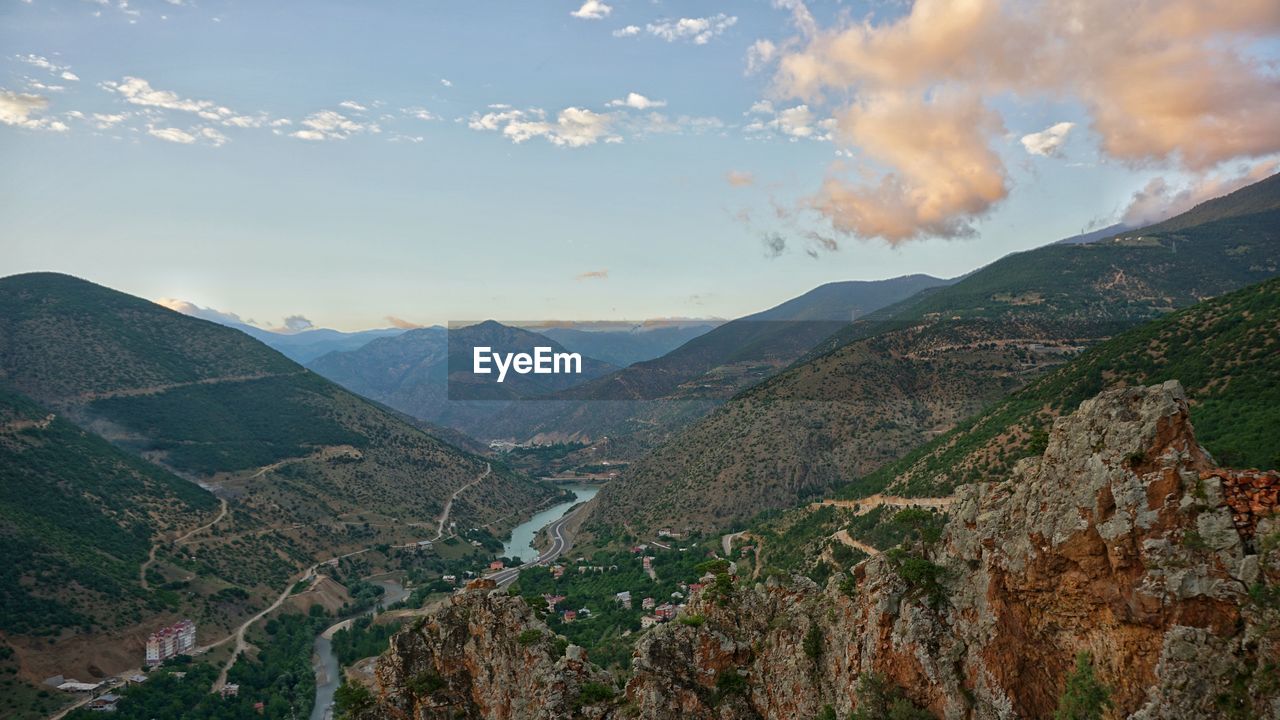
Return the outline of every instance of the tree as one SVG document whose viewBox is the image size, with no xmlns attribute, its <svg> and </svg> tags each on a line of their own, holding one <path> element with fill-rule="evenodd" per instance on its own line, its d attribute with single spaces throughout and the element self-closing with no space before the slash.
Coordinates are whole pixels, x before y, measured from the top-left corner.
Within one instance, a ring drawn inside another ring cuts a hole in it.
<svg viewBox="0 0 1280 720">
<path fill-rule="evenodd" d="M 1091 654 L 1082 651 L 1076 657 L 1075 668 L 1068 676 L 1054 716 L 1054 720 L 1101 720 L 1104 710 L 1112 706 L 1109 689 L 1096 678 Z"/>
</svg>

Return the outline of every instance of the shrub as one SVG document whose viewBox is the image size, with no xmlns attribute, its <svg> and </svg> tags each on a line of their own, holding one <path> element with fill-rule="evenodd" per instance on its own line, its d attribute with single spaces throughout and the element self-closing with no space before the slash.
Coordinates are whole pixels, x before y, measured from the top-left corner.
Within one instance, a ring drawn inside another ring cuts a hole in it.
<svg viewBox="0 0 1280 720">
<path fill-rule="evenodd" d="M 1098 681 L 1094 673 L 1092 658 L 1089 653 L 1082 652 L 1077 655 L 1074 669 L 1068 676 L 1054 715 L 1054 720 L 1100 720 L 1105 709 L 1111 707 L 1110 690 Z"/>
</svg>

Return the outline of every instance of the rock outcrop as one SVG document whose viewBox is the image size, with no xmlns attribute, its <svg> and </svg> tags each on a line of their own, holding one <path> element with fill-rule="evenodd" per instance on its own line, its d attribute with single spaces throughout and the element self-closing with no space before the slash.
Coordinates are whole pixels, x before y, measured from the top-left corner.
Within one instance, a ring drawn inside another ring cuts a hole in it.
<svg viewBox="0 0 1280 720">
<path fill-rule="evenodd" d="M 1280 717 L 1280 516 L 1276 515 L 1274 473 L 1220 471 L 1195 441 L 1185 395 L 1177 383 L 1105 392 L 1054 424 L 1044 456 L 1022 461 L 1008 481 L 962 487 L 943 535 L 862 562 L 820 587 L 806 578 L 776 579 L 720 594 L 694 596 L 685 611 L 689 621 L 669 623 L 646 634 L 638 644 L 625 697 L 580 708 L 574 702 L 586 684 L 607 679 L 576 656 L 556 657 L 544 628 L 520 600 L 481 590 L 461 596 L 442 614 L 396 637 L 377 669 L 384 713 L 367 717 L 438 717 L 442 702 L 472 718 L 631 717 L 684 720 L 839 717 L 892 701 L 902 710 L 955 719 L 1051 718 L 1077 654 L 1090 653 L 1097 678 L 1111 690 L 1108 717 L 1155 718 Z M 442 679 L 429 694 L 415 692 L 423 672 Z M 541 629 L 549 642 L 519 643 L 531 629 Z"/>
<path fill-rule="evenodd" d="M 1077 652 L 1091 653 L 1099 679 L 1111 688 L 1114 717 L 1163 718 L 1270 717 L 1280 716 L 1278 610 L 1265 591 L 1280 584 L 1280 558 L 1261 556 L 1235 520 L 1241 512 L 1227 502 L 1222 474 L 1195 442 L 1184 394 L 1176 382 L 1109 392 L 1082 404 L 1078 412 L 1055 423 L 1044 457 L 1023 461 L 1009 481 L 964 487 L 941 541 L 900 555 L 870 558 L 820 589 L 804 579 L 741 590 L 727 603 L 696 600 L 687 611 L 706 617 L 699 627 L 666 626 L 640 642 L 628 694 L 644 718 L 814 718 L 829 705 L 842 718 L 859 705 L 859 678 L 873 673 L 931 715 L 949 718 L 1050 718 Z M 1250 515 L 1259 538 L 1280 536 L 1280 523 L 1268 504 L 1265 516 Z M 745 681 L 724 680 L 728 672 Z"/>
<path fill-rule="evenodd" d="M 562 643 L 520 598 L 497 591 L 490 580 L 471 584 L 434 615 L 423 617 L 391 639 L 390 647 L 379 659 L 375 672 L 378 705 L 355 712 L 355 718 L 375 718 L 523 720 L 556 720 L 569 717 L 604 718 L 609 705 L 600 688 L 612 688 L 612 677 L 589 664 L 582 648 Z"/>
</svg>

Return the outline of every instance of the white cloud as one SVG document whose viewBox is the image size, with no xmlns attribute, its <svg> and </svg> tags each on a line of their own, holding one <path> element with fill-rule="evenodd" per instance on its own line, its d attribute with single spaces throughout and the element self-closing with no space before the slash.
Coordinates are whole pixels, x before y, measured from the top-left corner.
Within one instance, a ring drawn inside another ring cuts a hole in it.
<svg viewBox="0 0 1280 720">
<path fill-rule="evenodd" d="M 594 144 L 601 141 L 608 143 L 621 142 L 622 138 L 613 131 L 615 116 L 605 113 L 597 113 L 585 108 L 569 107 L 558 112 L 554 120 L 547 119 L 545 111 L 536 108 L 528 110 L 503 109 L 482 115 L 474 114 L 467 123 L 471 129 L 481 131 L 497 131 L 517 145 L 530 139 L 540 137 L 557 146 L 578 148 Z"/>
<path fill-rule="evenodd" d="M 773 62 L 777 56 L 778 48 L 772 41 L 765 39 L 758 39 L 747 50 L 747 74 L 753 74 L 763 69 Z"/>
<path fill-rule="evenodd" d="M 339 103 L 339 106 L 346 109 L 357 112 L 364 112 L 368 110 L 367 107 L 353 100 L 345 100 Z"/>
<path fill-rule="evenodd" d="M 602 19 L 607 16 L 612 12 L 612 7 L 608 5 L 600 0 L 585 0 L 578 10 L 571 12 L 571 16 L 581 19 L 596 20 Z"/>
<path fill-rule="evenodd" d="M 629 92 L 625 98 L 612 100 L 606 104 L 611 107 L 626 107 L 634 109 L 643 110 L 654 108 L 664 107 L 668 104 L 663 100 L 653 100 L 645 96 L 635 92 Z"/>
<path fill-rule="evenodd" d="M 1069 133 L 1075 127 L 1073 122 L 1059 122 L 1039 132 L 1025 135 L 1019 140 L 1028 153 L 1046 157 L 1054 157 L 1058 155 Z"/>
<path fill-rule="evenodd" d="M 425 108 L 419 107 L 402 108 L 402 113 L 406 115 L 420 120 L 429 121 L 436 121 L 441 118 Z"/>
<path fill-rule="evenodd" d="M 612 35 L 619 38 L 626 37 L 632 37 L 638 35 L 643 29 L 636 25 L 628 25 L 626 26 L 612 31 Z"/>
<path fill-rule="evenodd" d="M 444 87 L 448 88 L 453 86 L 453 83 L 449 80 L 445 78 L 440 78 L 440 84 Z"/>
<path fill-rule="evenodd" d="M 78 81 L 79 77 L 70 71 L 69 66 L 54 62 L 43 56 L 33 54 L 17 55 L 13 57 L 21 62 L 46 71 L 67 81 Z"/>
<path fill-rule="evenodd" d="M 108 114 L 94 113 L 92 117 L 96 128 L 105 130 L 111 128 L 127 119 L 129 115 L 128 113 Z"/>
<path fill-rule="evenodd" d="M 196 140 L 196 136 L 177 128 L 164 128 L 148 127 L 148 134 L 159 139 L 169 142 L 183 144 L 193 144 Z"/>
<path fill-rule="evenodd" d="M 706 44 L 713 38 L 722 34 L 736 23 L 738 17 L 720 13 L 714 16 L 694 18 L 681 18 L 673 20 L 663 20 L 645 25 L 647 32 L 668 42 L 684 40 L 700 45 Z"/>
<path fill-rule="evenodd" d="M 0 123 L 30 129 L 63 132 L 69 128 L 63 123 L 54 119 L 39 117 L 48 107 L 49 103 L 47 99 L 37 95 L 13 92 L 8 90 L 0 89 Z"/>
<path fill-rule="evenodd" d="M 792 140 L 808 139 L 825 141 L 832 139 L 832 133 L 837 124 L 833 118 L 819 118 L 808 105 L 802 104 L 779 110 L 768 100 L 755 102 L 747 114 L 761 117 L 756 117 L 742 129 L 749 134 L 778 133 Z"/>
<path fill-rule="evenodd" d="M 354 134 L 367 132 L 372 133 L 382 132 L 380 126 L 375 123 L 362 123 L 351 119 L 335 111 L 329 110 L 312 113 L 299 123 L 305 129 L 294 132 L 292 136 L 304 140 L 317 141 L 329 139 L 346 139 Z"/>
</svg>

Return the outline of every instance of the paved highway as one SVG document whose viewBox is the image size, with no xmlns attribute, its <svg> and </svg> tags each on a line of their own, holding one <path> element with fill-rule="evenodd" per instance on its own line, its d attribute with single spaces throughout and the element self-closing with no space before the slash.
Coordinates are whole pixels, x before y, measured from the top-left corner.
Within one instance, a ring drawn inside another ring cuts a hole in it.
<svg viewBox="0 0 1280 720">
<path fill-rule="evenodd" d="M 570 538 L 566 537 L 564 529 L 566 524 L 586 508 L 586 503 L 582 503 L 574 508 L 557 520 L 545 527 L 552 545 L 534 561 L 517 566 L 504 569 L 484 577 L 496 582 L 499 588 L 506 587 L 516 580 L 521 570 L 535 566 L 546 566 L 558 559 L 570 546 Z"/>
</svg>

